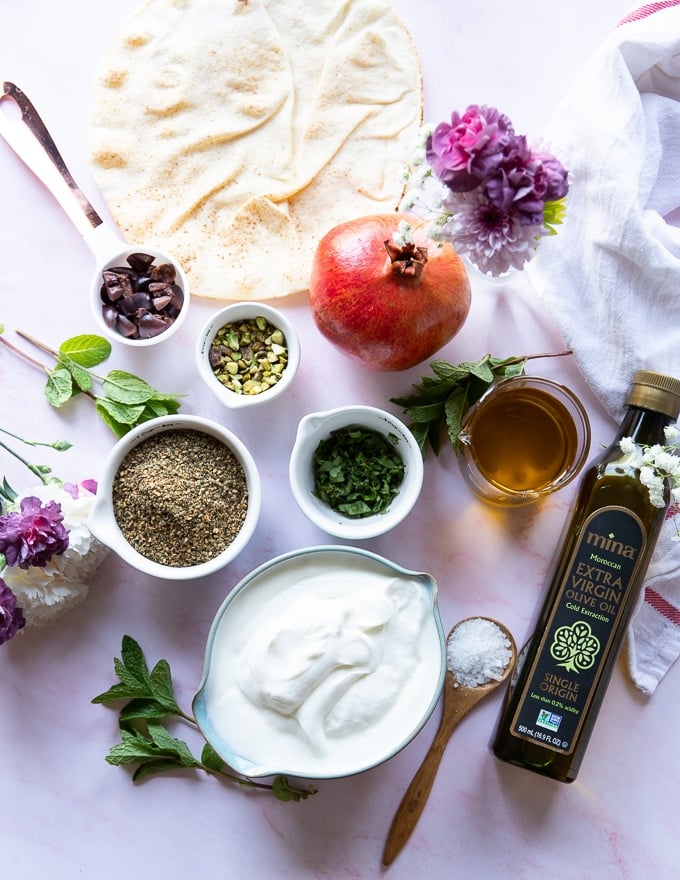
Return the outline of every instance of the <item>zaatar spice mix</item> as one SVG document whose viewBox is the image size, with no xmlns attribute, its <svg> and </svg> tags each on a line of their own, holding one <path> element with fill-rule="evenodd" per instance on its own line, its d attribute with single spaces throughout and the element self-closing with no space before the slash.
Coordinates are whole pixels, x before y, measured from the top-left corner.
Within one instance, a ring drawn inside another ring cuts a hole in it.
<svg viewBox="0 0 680 880">
<path fill-rule="evenodd" d="M 214 558 L 226 549 L 236 537 L 244 523 L 248 507 L 248 489 L 244 469 L 233 451 L 212 435 L 197 430 L 181 429 L 164 431 L 148 438 L 132 449 L 122 462 L 113 481 L 112 492 L 114 516 L 124 536 L 133 548 L 146 558 L 163 565 L 181 567 L 196 565 Z"/>
</svg>

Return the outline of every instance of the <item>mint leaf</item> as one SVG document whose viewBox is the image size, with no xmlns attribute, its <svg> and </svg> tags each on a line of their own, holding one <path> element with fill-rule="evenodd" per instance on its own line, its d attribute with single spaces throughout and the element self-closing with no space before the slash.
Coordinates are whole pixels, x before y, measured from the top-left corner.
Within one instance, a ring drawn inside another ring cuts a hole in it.
<svg viewBox="0 0 680 880">
<path fill-rule="evenodd" d="M 149 675 L 147 663 L 143 652 L 140 646 L 133 638 L 128 635 L 124 635 L 122 640 L 121 649 L 121 658 L 127 672 L 140 682 L 145 684 L 149 682 Z"/>
<path fill-rule="evenodd" d="M 166 660 L 159 660 L 152 670 L 149 677 L 149 682 L 152 693 L 157 702 L 168 709 L 172 713 L 179 714 L 180 711 L 175 699 L 170 668 Z"/>
<path fill-rule="evenodd" d="M 193 754 L 186 742 L 171 734 L 162 722 L 166 717 L 174 716 L 197 727 L 196 719 L 182 712 L 175 699 L 170 667 L 166 660 L 159 660 L 149 673 L 147 660 L 139 644 L 130 635 L 123 635 L 120 659 L 114 657 L 114 668 L 120 681 L 92 699 L 92 703 L 105 703 L 129 699 L 119 714 L 120 741 L 110 748 L 105 760 L 113 766 L 137 765 L 132 776 L 133 783 L 163 772 L 188 769 L 201 770 L 218 776 L 240 786 L 272 791 L 281 800 L 299 801 L 314 793 L 314 789 L 298 790 L 290 786 L 286 777 L 277 777 L 272 785 L 234 774 L 209 743 L 205 742 L 199 761 Z"/>
<path fill-rule="evenodd" d="M 58 366 L 50 372 L 44 392 L 49 403 L 56 408 L 63 406 L 73 395 L 73 380 L 69 370 L 62 366 Z"/>
<path fill-rule="evenodd" d="M 126 705 L 119 713 L 119 722 L 127 724 L 134 721 L 151 719 L 156 720 L 165 718 L 176 713 L 154 699 L 135 698 L 131 700 Z M 104 700 L 100 700 L 97 702 L 104 702 Z"/>
<path fill-rule="evenodd" d="M 285 801 L 298 801 L 303 800 L 315 793 L 314 789 L 308 791 L 304 791 L 294 788 L 289 785 L 288 777 L 283 775 L 279 775 L 274 778 L 272 788 L 274 794 L 278 800 Z"/>
<path fill-rule="evenodd" d="M 155 391 L 146 381 L 134 375 L 122 370 L 111 370 L 103 380 L 102 385 L 105 395 L 112 400 L 125 404 L 143 404 L 155 396 Z"/>
<path fill-rule="evenodd" d="M 126 430 L 139 422 L 140 417 L 143 413 L 145 408 L 143 404 L 134 405 L 124 404 L 112 399 L 98 396 L 96 399 L 97 409 L 101 414 L 103 410 L 118 424 L 125 426 Z"/>
<path fill-rule="evenodd" d="M 451 445 L 457 453 L 460 449 L 460 443 L 459 436 L 463 417 L 469 406 L 469 402 L 467 398 L 467 393 L 465 388 L 458 388 L 449 397 L 445 405 L 445 421 L 448 435 Z"/>
<path fill-rule="evenodd" d="M 59 364 L 67 369 L 80 391 L 89 391 L 92 386 L 92 379 L 88 371 L 81 366 L 76 361 L 65 355 L 59 357 Z"/>
<path fill-rule="evenodd" d="M 131 427 L 129 424 L 125 424 L 112 417 L 107 407 L 98 402 L 96 405 L 96 409 L 102 420 L 105 424 L 113 433 L 119 439 L 127 433 Z"/>
<path fill-rule="evenodd" d="M 59 349 L 60 353 L 68 357 L 81 367 L 90 368 L 99 364 L 108 358 L 111 352 L 111 343 L 103 337 L 92 334 L 83 334 L 69 338 L 62 343 Z"/>
<path fill-rule="evenodd" d="M 201 755 L 201 762 L 204 767 L 215 772 L 220 772 L 224 764 L 223 760 L 210 744 L 206 743 L 203 748 Z"/>
</svg>

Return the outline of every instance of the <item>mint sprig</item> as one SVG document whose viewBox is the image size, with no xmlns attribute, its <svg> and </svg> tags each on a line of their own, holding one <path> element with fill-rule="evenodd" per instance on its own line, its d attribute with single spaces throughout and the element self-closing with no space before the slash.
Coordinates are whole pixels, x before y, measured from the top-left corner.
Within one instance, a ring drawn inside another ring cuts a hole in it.
<svg viewBox="0 0 680 880">
<path fill-rule="evenodd" d="M 494 382 L 500 379 L 524 374 L 526 360 L 569 355 L 571 351 L 556 352 L 499 358 L 487 354 L 478 361 L 468 361 L 454 364 L 441 360 L 432 361 L 431 368 L 434 376 L 424 376 L 419 384 L 414 385 L 415 392 L 406 396 L 390 398 L 391 402 L 401 407 L 411 420 L 409 427 L 416 439 L 424 457 L 429 446 L 437 456 L 441 448 L 441 439 L 444 427 L 454 452 L 460 451 L 461 446 L 459 438 L 463 417 L 469 408 L 481 398 Z"/>
<path fill-rule="evenodd" d="M 179 410 L 181 395 L 160 392 L 143 379 L 129 372 L 114 369 L 104 376 L 97 375 L 92 369 L 105 361 L 111 354 L 111 344 L 103 337 L 93 334 L 82 334 L 67 339 L 55 350 L 22 331 L 17 331 L 18 335 L 52 357 L 57 362 L 51 368 L 34 359 L 13 345 L 0 334 L 0 343 L 17 355 L 47 373 L 47 382 L 44 390 L 46 398 L 53 407 L 60 408 L 77 395 L 82 393 L 94 402 L 97 413 L 118 439 L 134 427 L 155 417 L 173 415 Z M 101 389 L 99 393 L 94 392 L 95 382 L 99 382 Z"/>
<path fill-rule="evenodd" d="M 120 742 L 111 747 L 105 760 L 114 766 L 137 765 L 131 777 L 134 783 L 163 772 L 188 769 L 199 770 L 231 781 L 243 787 L 271 790 L 277 799 L 284 801 L 305 799 L 315 792 L 313 788 L 301 790 L 290 785 L 287 777 L 280 775 L 275 777 L 271 785 L 238 775 L 226 764 L 208 742 L 203 746 L 200 758 L 196 758 L 185 741 L 174 736 L 162 721 L 174 717 L 199 728 L 195 719 L 180 708 L 175 697 L 170 666 L 166 660 L 159 660 L 150 671 L 142 648 L 131 636 L 123 635 L 120 658 L 114 658 L 114 669 L 119 681 L 91 700 L 95 704 L 106 704 L 128 700 L 119 712 Z"/>
</svg>

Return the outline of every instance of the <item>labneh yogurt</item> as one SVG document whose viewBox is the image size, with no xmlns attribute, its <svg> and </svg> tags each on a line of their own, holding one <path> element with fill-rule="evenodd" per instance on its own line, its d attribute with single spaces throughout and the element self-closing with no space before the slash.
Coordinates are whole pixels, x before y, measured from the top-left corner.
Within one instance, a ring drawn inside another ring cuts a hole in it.
<svg viewBox="0 0 680 880">
<path fill-rule="evenodd" d="M 373 555 L 347 548 L 322 548 L 285 557 L 259 570 L 227 599 L 213 626 L 206 662 L 206 677 L 195 701 L 196 716 L 206 737 L 228 763 L 247 775 L 268 775 L 279 771 L 307 777 L 332 777 L 357 772 L 381 762 L 407 743 L 426 721 L 439 695 L 444 671 L 441 630 L 436 604 L 436 586 L 429 576 L 403 571 Z"/>
</svg>

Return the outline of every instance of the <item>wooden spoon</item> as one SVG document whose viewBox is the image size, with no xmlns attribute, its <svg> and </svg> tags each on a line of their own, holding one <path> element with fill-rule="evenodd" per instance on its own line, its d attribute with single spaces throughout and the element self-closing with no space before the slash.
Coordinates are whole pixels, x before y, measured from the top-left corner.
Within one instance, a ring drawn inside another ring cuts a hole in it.
<svg viewBox="0 0 680 880">
<path fill-rule="evenodd" d="M 454 674 L 449 667 L 446 673 L 442 716 L 434 739 L 424 759 L 404 795 L 392 823 L 383 854 L 382 865 L 389 866 L 406 843 L 417 823 L 428 799 L 435 777 L 448 742 L 456 727 L 467 713 L 481 700 L 506 680 L 514 665 L 516 658 L 516 646 L 510 631 L 497 621 L 492 620 L 502 631 L 510 643 L 511 656 L 500 680 L 492 680 L 473 687 L 457 684 Z M 460 621 L 450 632 L 447 638 L 447 644 L 456 628 L 466 621 Z M 467 618 L 472 619 L 491 620 L 488 618 Z"/>
</svg>

